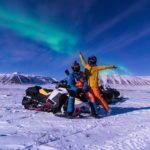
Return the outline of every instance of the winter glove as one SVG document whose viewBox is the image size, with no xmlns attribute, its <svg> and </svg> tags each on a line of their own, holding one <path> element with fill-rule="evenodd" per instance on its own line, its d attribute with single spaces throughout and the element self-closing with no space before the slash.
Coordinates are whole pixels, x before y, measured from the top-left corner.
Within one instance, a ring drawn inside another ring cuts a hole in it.
<svg viewBox="0 0 150 150">
<path fill-rule="evenodd" d="M 84 89 L 78 89 L 77 92 L 77 97 L 81 98 L 84 97 L 85 93 L 83 90 Z"/>
<path fill-rule="evenodd" d="M 113 69 L 117 69 L 118 67 L 114 65 L 113 64 Z"/>
<path fill-rule="evenodd" d="M 79 49 L 78 51 L 81 56 L 82 54 L 82 53 Z"/>
<path fill-rule="evenodd" d="M 72 90 L 68 90 L 68 92 L 71 97 L 75 97 L 76 95 L 76 93 Z"/>
<path fill-rule="evenodd" d="M 79 96 L 79 94 L 84 92 L 83 91 L 82 89 L 77 89 L 77 92 L 76 92 Z"/>
<path fill-rule="evenodd" d="M 67 70 L 66 68 L 65 73 L 68 77 L 69 75 L 70 74 L 68 69 Z"/>
<path fill-rule="evenodd" d="M 88 92 L 88 88 L 83 88 L 83 90 L 81 90 L 85 93 Z"/>
</svg>

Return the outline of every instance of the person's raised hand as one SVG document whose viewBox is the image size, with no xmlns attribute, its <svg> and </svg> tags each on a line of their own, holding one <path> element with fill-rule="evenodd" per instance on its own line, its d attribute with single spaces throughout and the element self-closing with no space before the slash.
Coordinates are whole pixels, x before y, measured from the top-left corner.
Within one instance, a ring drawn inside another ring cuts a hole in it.
<svg viewBox="0 0 150 150">
<path fill-rule="evenodd" d="M 82 53 L 79 49 L 78 52 L 78 53 L 82 55 Z"/>
<path fill-rule="evenodd" d="M 113 69 L 117 69 L 118 67 L 114 65 L 113 64 Z"/>
</svg>

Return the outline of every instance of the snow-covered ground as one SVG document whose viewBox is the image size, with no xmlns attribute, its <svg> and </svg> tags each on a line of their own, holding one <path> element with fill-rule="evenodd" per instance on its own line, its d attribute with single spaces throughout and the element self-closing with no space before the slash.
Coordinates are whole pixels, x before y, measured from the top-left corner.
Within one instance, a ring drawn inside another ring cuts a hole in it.
<svg viewBox="0 0 150 150">
<path fill-rule="evenodd" d="M 123 95 L 129 99 L 123 103 L 119 103 L 115 105 L 111 105 L 112 113 L 109 117 L 105 117 L 100 119 L 89 118 L 75 119 L 71 119 L 59 118 L 50 113 L 25 110 L 21 104 L 23 93 L 27 86 L 19 85 L 15 85 L 11 86 L 5 85 L 6 86 L 1 85 L 0 88 L 0 150 L 31 150 L 56 150 L 65 150 L 69 149 L 78 150 L 149 150 L 150 148 L 150 87 L 132 88 L 119 87 Z"/>
</svg>

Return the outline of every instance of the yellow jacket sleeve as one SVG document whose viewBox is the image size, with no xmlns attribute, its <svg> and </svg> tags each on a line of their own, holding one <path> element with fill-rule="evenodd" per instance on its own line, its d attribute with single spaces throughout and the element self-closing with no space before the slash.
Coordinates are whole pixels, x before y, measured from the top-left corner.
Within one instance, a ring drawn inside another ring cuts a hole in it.
<svg viewBox="0 0 150 150">
<path fill-rule="evenodd" d="M 97 66 L 96 69 L 99 70 L 112 69 L 113 67 L 113 65 L 109 65 L 107 66 Z"/>
<path fill-rule="evenodd" d="M 84 67 L 84 68 L 89 69 L 91 68 L 86 62 L 83 55 L 80 53 L 79 55 L 81 62 Z"/>
</svg>

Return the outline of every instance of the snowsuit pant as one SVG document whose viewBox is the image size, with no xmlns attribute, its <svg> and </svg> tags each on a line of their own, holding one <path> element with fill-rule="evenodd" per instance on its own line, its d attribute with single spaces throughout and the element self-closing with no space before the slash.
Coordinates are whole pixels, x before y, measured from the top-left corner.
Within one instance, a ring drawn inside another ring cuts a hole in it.
<svg viewBox="0 0 150 150">
<path fill-rule="evenodd" d="M 74 109 L 75 98 L 70 96 L 69 96 L 67 108 L 67 112 L 69 113 L 73 113 Z"/>
<path fill-rule="evenodd" d="M 100 94 L 99 88 L 98 88 L 94 87 L 96 88 L 91 88 L 89 89 L 89 93 L 92 93 L 89 95 L 93 94 L 98 102 L 102 105 L 106 112 L 107 110 L 108 112 L 109 107 L 107 103 L 104 99 Z M 92 97 L 91 96 L 91 98 L 92 98 Z"/>
<path fill-rule="evenodd" d="M 91 109 L 91 113 L 94 114 L 98 114 L 99 113 L 97 108 L 97 104 L 94 97 L 92 93 L 88 92 L 86 94 L 87 100 Z M 69 113 L 73 113 L 74 112 L 74 108 L 75 98 L 71 96 L 69 96 L 67 108 L 67 112 Z"/>
</svg>

